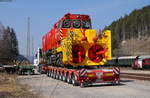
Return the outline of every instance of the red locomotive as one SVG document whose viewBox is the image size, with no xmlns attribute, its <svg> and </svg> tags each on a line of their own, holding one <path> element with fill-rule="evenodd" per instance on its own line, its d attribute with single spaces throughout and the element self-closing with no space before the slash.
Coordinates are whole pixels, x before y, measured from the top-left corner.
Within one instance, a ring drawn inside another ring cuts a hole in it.
<svg viewBox="0 0 150 98">
<path fill-rule="evenodd" d="M 101 36 L 96 34 L 97 33 L 96 30 L 94 30 L 92 29 L 91 20 L 89 16 L 88 15 L 72 14 L 68 13 L 63 17 L 56 23 L 54 25 L 52 29 L 47 33 L 43 36 L 42 41 L 42 50 L 44 58 L 44 61 L 49 64 L 52 64 L 58 66 L 63 66 L 67 65 L 76 66 L 86 66 L 99 65 L 103 65 L 106 61 L 111 59 L 111 35 L 109 30 L 104 31 L 102 35 L 101 33 Z M 101 37 L 101 39 L 97 38 L 100 37 Z"/>
</svg>

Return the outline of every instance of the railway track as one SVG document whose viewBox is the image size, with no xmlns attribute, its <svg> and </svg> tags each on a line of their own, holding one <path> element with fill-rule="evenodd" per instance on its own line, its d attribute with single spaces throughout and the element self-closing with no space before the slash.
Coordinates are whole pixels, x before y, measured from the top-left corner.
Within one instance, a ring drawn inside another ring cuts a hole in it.
<svg viewBox="0 0 150 98">
<path fill-rule="evenodd" d="M 123 72 L 125 73 L 121 73 L 121 78 L 128 78 L 132 79 L 141 80 L 150 81 L 150 74 L 146 74 L 136 73 L 127 73 Z"/>
</svg>

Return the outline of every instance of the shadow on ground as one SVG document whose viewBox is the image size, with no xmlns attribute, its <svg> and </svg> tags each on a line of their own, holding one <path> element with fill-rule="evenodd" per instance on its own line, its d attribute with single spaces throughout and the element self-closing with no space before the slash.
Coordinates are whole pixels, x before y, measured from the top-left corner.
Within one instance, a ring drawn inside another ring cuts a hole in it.
<svg viewBox="0 0 150 98">
<path fill-rule="evenodd" d="M 127 85 L 124 83 L 129 82 L 133 82 L 135 80 L 120 80 L 120 84 L 113 84 L 111 83 L 107 84 L 109 83 L 96 84 L 86 86 L 86 88 L 91 87 L 102 87 L 115 86 L 120 86 Z"/>
</svg>

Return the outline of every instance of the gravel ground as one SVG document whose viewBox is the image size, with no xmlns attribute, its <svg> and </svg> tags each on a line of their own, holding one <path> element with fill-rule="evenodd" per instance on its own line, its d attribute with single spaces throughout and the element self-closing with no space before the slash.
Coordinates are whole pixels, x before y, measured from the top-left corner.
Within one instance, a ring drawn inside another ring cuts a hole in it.
<svg viewBox="0 0 150 98">
<path fill-rule="evenodd" d="M 19 79 L 21 83 L 30 85 L 32 89 L 30 90 L 36 93 L 39 93 L 39 96 L 43 96 L 43 98 L 150 98 L 150 83 L 146 81 L 131 80 L 126 79 L 122 79 L 121 85 L 114 86 L 106 84 L 97 84 L 89 87 L 81 88 L 77 86 L 78 87 L 75 87 L 70 84 L 65 83 L 59 80 L 57 80 L 50 78 L 45 75 L 35 75 L 31 76 L 19 76 L 18 79 Z"/>
</svg>

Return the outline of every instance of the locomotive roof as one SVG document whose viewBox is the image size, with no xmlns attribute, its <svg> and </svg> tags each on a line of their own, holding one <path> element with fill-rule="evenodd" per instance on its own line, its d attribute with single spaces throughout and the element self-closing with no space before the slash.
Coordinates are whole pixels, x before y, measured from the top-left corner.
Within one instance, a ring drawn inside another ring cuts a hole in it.
<svg viewBox="0 0 150 98">
<path fill-rule="evenodd" d="M 89 15 L 79 14 L 74 14 L 69 13 L 65 14 L 61 19 L 63 20 L 64 19 L 90 19 Z"/>
</svg>

